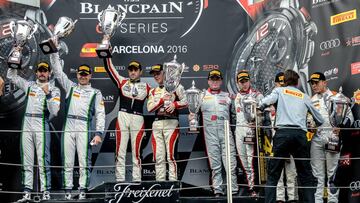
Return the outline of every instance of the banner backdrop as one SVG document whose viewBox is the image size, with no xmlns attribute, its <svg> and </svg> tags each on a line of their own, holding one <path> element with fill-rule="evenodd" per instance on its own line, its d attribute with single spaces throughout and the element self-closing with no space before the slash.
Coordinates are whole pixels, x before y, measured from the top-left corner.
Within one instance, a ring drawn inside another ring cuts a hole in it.
<svg viewBox="0 0 360 203">
<path fill-rule="evenodd" d="M 104 98 L 106 111 L 106 137 L 101 146 L 93 147 L 93 166 L 114 166 L 115 125 L 119 104 L 117 89 L 106 73 L 103 63 L 97 56 L 95 50 L 103 35 L 98 26 L 97 14 L 110 6 L 127 13 L 126 18 L 111 39 L 113 62 L 120 75 L 127 76 L 126 68 L 130 61 L 135 60 L 140 61 L 144 69 L 142 80 L 155 87 L 156 83 L 148 72 L 153 64 L 168 62 L 176 55 L 180 63 L 184 62 L 187 66 L 181 82 L 186 90 L 194 79 L 199 89 L 207 88 L 207 75 L 210 70 L 219 69 L 225 74 L 223 89 L 233 93 L 238 91 L 235 81 L 235 74 L 242 69 L 250 70 L 252 85 L 267 95 L 274 86 L 272 82 L 275 74 L 288 68 L 296 70 L 301 76 L 301 84 L 304 91 L 311 95 L 311 90 L 306 82 L 311 72 L 322 71 L 327 76 L 330 89 L 337 91 L 341 85 L 345 94 L 355 102 L 353 113 L 356 120 L 353 127 L 360 128 L 360 81 L 360 58 L 359 53 L 360 37 L 359 20 L 357 14 L 360 2 L 349 0 L 314 0 L 310 1 L 284 0 L 255 1 L 249 0 L 97 0 L 43 0 L 39 11 L 35 8 L 12 3 L 1 3 L 0 32 L 0 74 L 5 79 L 7 70 L 6 59 L 13 41 L 10 35 L 9 24 L 11 20 L 22 18 L 25 14 L 32 16 L 41 26 L 34 38 L 30 40 L 25 51 L 24 69 L 20 73 L 24 78 L 32 80 L 34 76 L 32 70 L 37 61 L 49 58 L 42 54 L 37 44 L 41 41 L 50 37 L 50 29 L 62 15 L 78 20 L 74 32 L 64 40 L 69 50 L 61 55 L 64 60 L 64 72 L 76 81 L 75 67 L 85 63 L 93 67 L 92 86 L 101 90 Z M 24 103 L 24 93 L 6 80 L 5 95 L 0 98 L 1 130 L 20 130 Z M 184 187 L 209 185 L 209 171 L 206 158 L 194 161 L 178 162 L 179 177 Z M 176 159 L 189 159 L 205 157 L 203 135 L 190 135 L 182 128 L 178 142 Z M 350 190 L 342 190 L 343 202 L 359 202 L 360 163 L 356 159 L 340 165 L 347 175 L 342 182 L 343 186 L 350 186 Z M 1 132 L 1 162 L 19 163 L 19 132 Z M 147 131 L 142 143 L 143 180 L 155 180 L 150 139 L 151 131 Z M 2 190 L 20 190 L 20 171 L 18 167 L 1 165 L 1 171 L 8 171 L 0 177 Z M 360 132 L 354 131 L 345 131 L 344 146 L 342 152 L 343 156 L 359 157 Z M 114 180 L 114 167 L 96 168 L 92 170 L 91 187 Z M 52 165 L 61 165 L 60 148 L 61 132 L 54 132 L 52 138 Z M 53 188 L 61 189 L 61 169 L 52 169 Z M 52 130 L 61 130 L 63 122 L 64 104 L 58 117 L 52 119 Z M 187 109 L 180 113 L 180 127 L 187 127 Z M 145 110 L 146 128 L 150 129 L 154 116 Z M 128 149 L 127 164 L 131 165 L 131 150 Z M 131 167 L 127 167 L 127 180 L 131 180 Z M 11 199 L 16 197 L 5 196 Z"/>
</svg>

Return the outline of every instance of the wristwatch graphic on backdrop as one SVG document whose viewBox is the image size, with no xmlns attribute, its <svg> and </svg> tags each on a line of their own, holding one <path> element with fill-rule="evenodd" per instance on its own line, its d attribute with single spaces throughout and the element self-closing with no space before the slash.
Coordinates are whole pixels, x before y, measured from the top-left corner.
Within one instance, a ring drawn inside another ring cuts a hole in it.
<svg viewBox="0 0 360 203">
<path fill-rule="evenodd" d="M 311 95 L 311 89 L 307 81 L 309 77 L 308 64 L 314 53 L 314 48 L 315 44 L 313 38 L 317 33 L 317 26 L 311 19 L 309 14 L 305 8 L 299 8 L 298 0 L 283 0 L 279 1 L 280 7 L 266 11 L 258 19 L 254 24 L 246 37 L 240 37 L 234 48 L 227 73 L 227 88 L 234 93 L 240 91 L 235 77 L 238 71 L 244 69 L 249 70 L 251 77 L 250 81 L 252 86 L 257 89 L 265 95 L 269 94 L 274 87 L 274 78 L 277 73 L 289 68 L 299 73 L 302 88 L 307 93 Z"/>
</svg>

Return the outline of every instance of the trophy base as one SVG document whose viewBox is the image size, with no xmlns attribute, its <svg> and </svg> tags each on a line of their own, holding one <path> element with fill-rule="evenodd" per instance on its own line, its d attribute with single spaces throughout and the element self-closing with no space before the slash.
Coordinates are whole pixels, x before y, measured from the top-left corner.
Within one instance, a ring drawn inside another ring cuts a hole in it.
<svg viewBox="0 0 360 203">
<path fill-rule="evenodd" d="M 255 144 L 255 137 L 244 137 L 243 142 L 246 144 L 251 144 L 251 145 Z"/>
<path fill-rule="evenodd" d="M 9 57 L 7 63 L 9 68 L 16 69 L 21 69 L 21 58 L 19 57 Z"/>
<path fill-rule="evenodd" d="M 329 152 L 335 153 L 339 153 L 340 151 L 340 146 L 339 145 L 325 144 L 325 150 Z"/>
<path fill-rule="evenodd" d="M 108 44 L 99 44 L 96 49 L 96 52 L 99 58 L 112 58 L 111 49 L 110 45 Z"/>
<path fill-rule="evenodd" d="M 191 128 L 191 126 L 187 133 L 190 134 L 198 134 L 201 132 L 196 128 Z"/>
<path fill-rule="evenodd" d="M 52 40 L 45 40 L 43 41 L 39 44 L 40 48 L 44 54 L 49 54 L 53 53 L 58 52 L 58 50 L 55 44 Z"/>
</svg>

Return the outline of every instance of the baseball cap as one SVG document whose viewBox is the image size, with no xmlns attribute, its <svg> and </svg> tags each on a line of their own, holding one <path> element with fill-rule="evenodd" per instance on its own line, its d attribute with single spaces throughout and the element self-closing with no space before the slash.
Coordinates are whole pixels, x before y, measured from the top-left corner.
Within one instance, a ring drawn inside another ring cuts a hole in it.
<svg viewBox="0 0 360 203">
<path fill-rule="evenodd" d="M 128 69 L 140 69 L 141 71 L 142 68 L 140 63 L 136 61 L 131 61 L 128 66 Z"/>
<path fill-rule="evenodd" d="M 84 64 L 82 65 L 80 65 L 77 70 L 78 73 L 80 74 L 84 74 L 88 75 L 91 74 L 91 69 L 88 65 Z"/>
<path fill-rule="evenodd" d="M 151 67 L 150 74 L 153 74 L 155 72 L 159 72 L 163 70 L 163 65 L 161 64 L 158 64 L 154 65 Z"/>
<path fill-rule="evenodd" d="M 219 78 L 223 79 L 222 74 L 219 70 L 215 69 L 213 70 L 211 70 L 208 75 L 208 79 L 211 78 Z"/>
<path fill-rule="evenodd" d="M 284 73 L 282 72 L 278 72 L 280 73 L 276 74 L 275 78 L 275 82 L 277 82 L 281 84 L 282 86 L 284 83 Z"/>
<path fill-rule="evenodd" d="M 237 81 L 246 80 L 250 80 L 250 76 L 248 71 L 246 70 L 241 70 L 237 75 Z"/>
<path fill-rule="evenodd" d="M 325 81 L 326 79 L 325 75 L 323 73 L 319 72 L 314 72 L 316 73 L 311 74 L 310 79 L 309 78 L 308 82 L 315 81 L 317 82 L 322 80 Z"/>
<path fill-rule="evenodd" d="M 48 71 L 52 70 L 51 69 L 48 63 L 46 62 L 39 62 L 37 65 L 36 70 L 38 70 L 42 69 Z"/>
</svg>

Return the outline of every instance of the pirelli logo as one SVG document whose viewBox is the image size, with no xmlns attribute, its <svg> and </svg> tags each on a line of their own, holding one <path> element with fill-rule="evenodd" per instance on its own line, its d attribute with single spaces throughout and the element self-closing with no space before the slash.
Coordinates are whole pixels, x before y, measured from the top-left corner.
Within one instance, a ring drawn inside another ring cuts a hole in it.
<svg viewBox="0 0 360 203">
<path fill-rule="evenodd" d="M 330 21 L 331 26 L 339 24 L 350 21 L 357 19 L 357 13 L 355 8 L 354 10 L 352 10 L 341 13 L 331 16 Z"/>
<path fill-rule="evenodd" d="M 287 89 L 285 89 L 284 92 L 284 94 L 296 97 L 303 99 L 304 95 L 303 93 Z"/>
<path fill-rule="evenodd" d="M 106 73 L 106 71 L 105 67 L 101 66 L 97 66 L 94 68 L 94 72 L 99 73 Z"/>
</svg>

